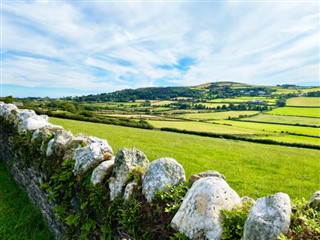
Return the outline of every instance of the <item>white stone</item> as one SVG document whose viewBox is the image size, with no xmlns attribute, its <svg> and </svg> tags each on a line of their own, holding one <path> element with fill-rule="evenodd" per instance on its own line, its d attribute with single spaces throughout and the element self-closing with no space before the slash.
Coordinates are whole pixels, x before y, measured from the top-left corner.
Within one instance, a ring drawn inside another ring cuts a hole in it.
<svg viewBox="0 0 320 240">
<path fill-rule="evenodd" d="M 30 117 L 29 117 L 25 119 L 18 124 L 18 131 L 19 133 L 23 133 L 27 131 L 31 131 L 42 128 L 51 124 L 45 119 L 44 118 L 37 115 L 35 115 Z"/>
<path fill-rule="evenodd" d="M 223 209 L 231 210 L 236 205 L 240 204 L 240 198 L 236 192 L 229 186 L 225 180 L 220 177 L 206 177 L 200 179 L 193 183 L 193 184 L 186 195 L 181 206 L 171 222 L 171 226 L 176 230 L 184 234 L 191 239 L 199 239 L 220 240 L 222 235 L 222 229 L 220 211 Z"/>
<path fill-rule="evenodd" d="M 117 153 L 115 159 L 115 163 L 112 175 L 109 182 L 110 194 L 110 199 L 113 200 L 118 197 L 123 193 L 129 174 L 133 172 L 138 166 L 142 170 L 147 169 L 149 162 L 145 154 L 135 148 L 130 149 L 122 148 Z"/>
<path fill-rule="evenodd" d="M 317 209 L 319 209 L 320 211 L 320 191 L 316 191 L 312 196 L 309 202 L 309 204 L 312 208 Z"/>
<path fill-rule="evenodd" d="M 75 160 L 74 173 L 77 175 L 82 175 L 88 171 L 90 169 L 95 167 L 100 163 L 106 160 L 110 160 L 113 156 L 113 152 L 107 141 L 103 139 L 101 139 L 94 137 L 88 137 L 88 145 L 84 147 L 80 147 L 76 149 L 73 153 L 73 159 Z"/>
<path fill-rule="evenodd" d="M 56 154 L 61 156 L 63 155 L 69 141 L 73 140 L 73 136 L 71 132 L 70 131 L 62 130 L 58 130 L 55 134 L 53 139 L 50 140 L 47 147 L 46 154 L 47 156 L 51 156 L 52 154 Z"/>
<path fill-rule="evenodd" d="M 146 198 L 148 202 L 152 202 L 154 195 L 156 191 L 165 190 L 169 188 L 180 184 L 185 182 L 186 178 L 185 176 L 185 172 L 183 168 L 175 159 L 171 158 L 161 158 L 154 161 L 149 165 L 148 169 L 144 175 L 142 179 L 143 180 L 142 185 L 142 193 Z"/>
<path fill-rule="evenodd" d="M 137 186 L 137 183 L 135 182 L 130 182 L 130 184 L 129 182 L 125 188 L 124 193 L 124 200 L 128 201 L 132 195 L 135 187 Z"/>
<path fill-rule="evenodd" d="M 105 161 L 101 163 L 93 170 L 91 180 L 92 184 L 95 185 L 101 184 L 105 179 L 111 176 L 114 165 L 114 158 L 110 159 L 112 160 Z"/>
<path fill-rule="evenodd" d="M 273 195 L 257 199 L 256 203 L 253 206 L 250 211 L 244 227 L 244 233 L 242 239 L 245 240 L 262 240 L 266 239 L 271 240 L 276 240 L 281 233 L 285 234 L 288 230 L 290 225 L 290 221 L 291 207 L 290 199 L 288 195 L 284 193 L 278 193 Z"/>
</svg>

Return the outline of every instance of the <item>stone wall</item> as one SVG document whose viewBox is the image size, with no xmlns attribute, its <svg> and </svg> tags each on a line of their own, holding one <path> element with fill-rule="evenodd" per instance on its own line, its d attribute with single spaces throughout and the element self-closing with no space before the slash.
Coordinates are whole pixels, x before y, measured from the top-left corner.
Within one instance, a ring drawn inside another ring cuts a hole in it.
<svg viewBox="0 0 320 240">
<path fill-rule="evenodd" d="M 247 197 L 242 198 L 227 184 L 225 176 L 215 171 L 209 171 L 194 175 L 186 182 L 184 168 L 173 158 L 162 158 L 150 162 L 145 154 L 136 148 L 129 149 L 123 148 L 117 151 L 115 155 L 112 148 L 106 140 L 82 134 L 75 135 L 59 126 L 50 123 L 47 116 L 37 116 L 33 110 L 20 110 L 15 105 L 0 103 L 0 142 L 1 158 L 7 165 L 12 175 L 18 184 L 27 191 L 29 197 L 36 206 L 40 209 L 56 239 L 72 236 L 76 238 L 105 239 L 118 237 L 127 239 L 141 237 L 129 235 L 140 234 L 145 238 L 162 239 L 171 235 L 177 231 L 192 239 L 221 239 L 222 231 L 221 217 L 220 210 L 225 209 L 231 209 L 248 201 L 254 203 L 245 224 L 243 239 L 276 239 L 282 233 L 288 231 L 290 223 L 291 204 L 289 196 L 284 193 L 280 193 L 262 198 L 255 201 Z M 167 191 L 183 184 L 191 186 L 184 197 L 175 201 L 180 201 L 180 207 L 171 216 L 169 210 L 162 206 L 167 206 L 166 199 L 157 197 L 157 193 Z M 136 222 L 132 220 L 132 216 L 137 216 L 146 229 L 153 229 L 147 233 L 137 230 Z M 137 205 L 144 214 L 127 216 L 123 209 L 128 209 L 131 215 Z M 320 194 L 314 194 L 312 205 L 319 207 Z M 124 204 L 117 207 L 113 202 Z M 112 227 L 118 227 L 110 233 Z M 120 220 L 119 214 L 126 221 Z M 114 207 L 116 213 L 111 212 Z"/>
</svg>

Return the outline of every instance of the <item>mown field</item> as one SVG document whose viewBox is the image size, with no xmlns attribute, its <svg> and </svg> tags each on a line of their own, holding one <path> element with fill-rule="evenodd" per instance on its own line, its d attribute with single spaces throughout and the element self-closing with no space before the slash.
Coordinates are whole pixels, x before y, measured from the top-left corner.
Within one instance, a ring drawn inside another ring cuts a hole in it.
<svg viewBox="0 0 320 240">
<path fill-rule="evenodd" d="M 198 120 L 216 120 L 232 118 L 237 118 L 241 115 L 246 115 L 248 116 L 253 115 L 259 113 L 258 111 L 228 111 L 224 112 L 220 112 L 204 113 L 200 113 L 188 114 L 180 115 L 179 117 L 187 119 Z"/>
<path fill-rule="evenodd" d="M 294 125 L 296 124 L 305 125 L 316 126 L 320 126 L 320 118 L 308 117 L 285 116 L 280 115 L 268 114 L 261 114 L 247 118 L 243 118 L 239 120 L 251 121 L 256 122 L 254 121 L 260 122 L 279 123 L 290 124 Z"/>
<path fill-rule="evenodd" d="M 0 160 L 0 187 L 1 185 L 0 194 L 0 239 L 7 240 L 49 240 L 53 238 L 39 210 L 35 208 L 30 201 L 27 195 L 27 193 L 21 190 L 14 181 L 11 176 L 8 172 L 3 162 Z"/>
<path fill-rule="evenodd" d="M 277 108 L 267 113 L 278 115 L 282 115 L 299 116 L 314 117 L 318 117 L 319 119 L 320 113 L 320 108 L 310 108 L 292 107 L 280 107 L 282 108 Z"/>
<path fill-rule="evenodd" d="M 261 130 L 251 129 L 243 129 L 242 127 L 232 126 L 217 124 L 201 122 L 187 121 L 163 121 L 149 120 L 148 122 L 153 126 L 157 128 L 174 128 L 184 130 L 188 130 L 202 132 L 209 132 L 223 134 L 249 134 L 247 135 L 254 134 L 267 134 Z"/>
<path fill-rule="evenodd" d="M 107 139 L 115 152 L 120 148 L 125 147 L 136 147 L 144 152 L 151 161 L 163 157 L 173 157 L 184 166 L 188 177 L 192 174 L 211 169 L 216 170 L 224 174 L 227 178 L 228 183 L 242 196 L 247 195 L 255 198 L 275 193 L 280 191 L 286 192 L 292 197 L 304 197 L 309 198 L 319 187 L 320 176 L 319 171 L 319 151 L 317 150 L 270 145 L 266 145 L 246 142 L 195 136 L 191 135 L 140 129 L 84 122 L 54 118 L 50 118 L 51 123 L 62 125 L 65 129 L 69 129 L 74 133 L 83 133 Z"/>
<path fill-rule="evenodd" d="M 316 107 L 320 107 L 320 98 L 318 97 L 299 97 L 295 98 L 291 98 L 287 99 L 286 104 L 288 106 L 301 106 Z"/>
</svg>

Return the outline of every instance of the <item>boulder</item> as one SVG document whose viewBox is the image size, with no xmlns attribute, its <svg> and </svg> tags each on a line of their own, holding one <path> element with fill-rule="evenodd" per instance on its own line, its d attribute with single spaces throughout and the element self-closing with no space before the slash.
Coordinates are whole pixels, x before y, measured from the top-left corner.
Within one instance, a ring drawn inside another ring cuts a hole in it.
<svg viewBox="0 0 320 240">
<path fill-rule="evenodd" d="M 309 202 L 309 206 L 315 209 L 319 209 L 320 211 L 320 191 L 316 191 L 312 196 Z"/>
<path fill-rule="evenodd" d="M 113 157 L 113 152 L 107 141 L 108 140 L 101 139 L 94 137 L 88 137 L 87 139 L 88 143 L 86 146 L 82 147 L 78 147 L 73 153 L 73 159 L 75 160 L 75 164 L 73 172 L 77 175 L 81 176 L 91 169 L 94 168 L 104 161 L 109 160 Z"/>
<path fill-rule="evenodd" d="M 111 176 L 114 165 L 114 156 L 111 160 L 105 161 L 101 163 L 93 170 L 91 180 L 92 184 L 95 185 L 101 184 L 105 179 L 110 177 Z"/>
<path fill-rule="evenodd" d="M 202 178 L 207 177 L 211 177 L 209 176 L 216 177 L 220 177 L 225 180 L 226 180 L 225 176 L 222 174 L 221 174 L 217 171 L 211 170 L 207 170 L 207 171 L 196 174 L 191 175 L 189 179 L 189 182 L 193 183 L 194 182 Z"/>
<path fill-rule="evenodd" d="M 129 182 L 125 188 L 124 193 L 124 200 L 128 201 L 132 195 L 135 188 L 137 187 L 137 183 L 135 182 L 130 182 L 130 184 Z"/>
<path fill-rule="evenodd" d="M 166 190 L 170 187 L 176 186 L 186 181 L 185 172 L 183 168 L 175 159 L 169 158 L 160 158 L 160 159 L 153 161 L 149 166 L 147 170 L 142 179 L 143 180 L 142 185 L 142 193 L 146 198 L 148 202 L 152 202 L 155 191 Z"/>
<path fill-rule="evenodd" d="M 44 127 L 50 125 L 50 124 L 47 120 L 47 119 L 41 116 L 35 115 L 34 115 L 25 119 L 19 123 L 18 124 L 18 133 L 24 133 L 28 131 L 33 131 Z"/>
<path fill-rule="evenodd" d="M 112 176 L 109 183 L 110 193 L 110 199 L 113 200 L 121 195 L 128 180 L 130 174 L 134 172 L 137 167 L 141 168 L 140 171 L 145 171 L 149 164 L 149 162 L 145 154 L 139 150 L 135 148 L 128 149 L 126 148 L 121 148 L 117 153 L 115 158 L 115 162 L 113 171 Z"/>
<path fill-rule="evenodd" d="M 216 240 L 221 239 L 222 233 L 222 228 L 220 212 L 223 209 L 231 210 L 236 205 L 240 204 L 240 198 L 236 192 L 230 187 L 224 179 L 214 176 L 216 177 L 208 177 L 202 178 L 194 182 L 192 186 L 187 193 L 178 211 L 171 222 L 171 226 L 176 230 L 184 234 L 191 239 L 205 239 Z"/>
<path fill-rule="evenodd" d="M 38 149 L 44 153 L 46 153 L 46 152 L 48 145 L 48 139 L 53 136 L 54 136 L 57 131 L 59 131 L 63 130 L 63 127 L 57 125 L 53 125 L 51 124 L 35 131 L 32 136 L 31 141 L 34 144 L 40 145 Z"/>
<path fill-rule="evenodd" d="M 2 104 L 0 108 L 0 117 L 2 117 L 7 121 L 14 122 L 20 110 L 14 105 L 12 104 Z"/>
<path fill-rule="evenodd" d="M 61 157 L 63 156 L 67 147 L 68 142 L 72 140 L 73 136 L 71 132 L 61 129 L 63 130 L 58 130 L 55 134 L 53 139 L 52 139 L 48 142 L 48 146 L 46 151 L 46 155 L 49 156 L 53 156 L 51 155 L 55 154 Z"/>
<path fill-rule="evenodd" d="M 263 240 L 266 239 L 270 240 L 274 240 L 278 239 L 279 235 L 288 231 L 290 224 L 291 205 L 289 196 L 284 193 L 278 193 L 273 195 L 257 199 L 256 203 L 253 206 L 250 211 L 244 227 L 243 240 L 255 240 L 259 239 Z"/>
</svg>

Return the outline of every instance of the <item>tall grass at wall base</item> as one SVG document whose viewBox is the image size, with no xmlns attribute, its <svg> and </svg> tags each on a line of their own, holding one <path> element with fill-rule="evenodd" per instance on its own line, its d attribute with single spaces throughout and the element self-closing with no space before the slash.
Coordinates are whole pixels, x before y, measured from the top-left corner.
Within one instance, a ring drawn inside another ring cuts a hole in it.
<svg viewBox="0 0 320 240">
<path fill-rule="evenodd" d="M 32 204 L 28 198 L 27 194 L 23 190 L 19 188 L 7 170 L 4 163 L 0 161 L 0 187 L 1 185 L 0 194 L 0 239 L 11 240 L 49 240 L 53 238 L 39 210 Z"/>
</svg>

